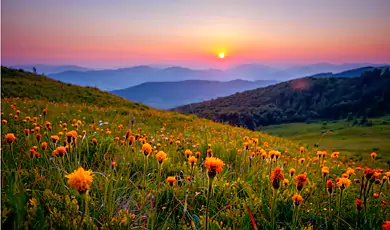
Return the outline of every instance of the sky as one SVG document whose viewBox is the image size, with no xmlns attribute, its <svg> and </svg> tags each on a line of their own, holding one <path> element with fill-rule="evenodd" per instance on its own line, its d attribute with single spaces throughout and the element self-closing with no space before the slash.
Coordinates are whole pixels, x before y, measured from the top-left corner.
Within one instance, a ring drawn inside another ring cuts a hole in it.
<svg viewBox="0 0 390 230">
<path fill-rule="evenodd" d="M 77 0 L 58 1 L 52 0 L 2 0 L 1 13 L 1 52 L 3 65 L 30 64 L 71 64 L 95 68 L 115 68 L 147 64 L 162 65 L 177 65 L 196 68 L 225 68 L 245 63 L 260 63 L 275 66 L 305 64 L 322 62 L 337 63 L 354 63 L 358 62 L 381 63 L 390 63 L 390 0 L 336 0 L 316 1 L 310 0 L 290 1 L 271 0 L 267 1 L 225 0 L 142 0 L 137 1 Z M 220 51 L 225 53 L 225 59 L 217 58 Z"/>
</svg>

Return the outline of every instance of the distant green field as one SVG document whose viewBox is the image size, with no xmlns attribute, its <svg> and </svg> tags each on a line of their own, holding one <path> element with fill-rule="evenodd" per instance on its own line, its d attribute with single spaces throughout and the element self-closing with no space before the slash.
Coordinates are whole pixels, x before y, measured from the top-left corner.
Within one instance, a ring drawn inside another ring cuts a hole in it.
<svg viewBox="0 0 390 230">
<path fill-rule="evenodd" d="M 270 134 L 291 139 L 307 145 L 313 145 L 318 144 L 320 149 L 326 149 L 329 151 L 335 150 L 341 153 L 346 153 L 355 160 L 362 160 L 363 157 L 374 151 L 378 154 L 377 159 L 383 162 L 390 162 L 390 116 L 373 119 L 369 119 L 369 122 L 372 122 L 372 126 L 366 126 L 352 125 L 354 121 L 345 121 L 345 120 L 321 122 L 309 123 L 294 123 L 268 126 L 262 127 L 261 130 Z M 333 133 L 324 134 L 327 130 L 332 130 Z"/>
</svg>

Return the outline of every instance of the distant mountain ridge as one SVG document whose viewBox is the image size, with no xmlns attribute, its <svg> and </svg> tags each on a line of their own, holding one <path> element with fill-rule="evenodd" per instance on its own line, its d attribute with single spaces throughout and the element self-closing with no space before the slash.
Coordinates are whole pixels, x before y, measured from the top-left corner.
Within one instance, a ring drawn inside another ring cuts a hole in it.
<svg viewBox="0 0 390 230">
<path fill-rule="evenodd" d="M 266 86 L 277 83 L 276 81 L 268 80 L 251 81 L 241 80 L 235 80 L 226 82 L 202 80 L 185 80 L 187 81 L 167 82 L 151 82 L 143 83 L 139 85 L 120 90 L 110 91 L 114 94 L 130 100 L 145 104 L 158 109 L 170 109 L 181 105 L 209 100 L 247 90 Z"/>
<path fill-rule="evenodd" d="M 367 66 L 369 67 L 365 67 L 354 69 L 349 70 L 338 73 L 321 73 L 310 76 L 313 77 L 318 77 L 316 78 L 325 77 L 345 77 L 347 78 L 360 76 L 363 73 L 367 71 L 370 71 L 377 68 L 383 70 L 390 67 L 390 66 L 385 66 L 375 67 Z"/>
<path fill-rule="evenodd" d="M 67 71 L 76 71 L 83 72 L 91 70 L 90 68 L 87 68 L 74 65 L 53 65 L 37 64 L 33 64 L 31 65 L 19 65 L 11 66 L 11 68 L 18 69 L 22 69 L 26 71 L 33 72 L 33 70 L 34 66 L 38 74 L 54 74 Z"/>
<path fill-rule="evenodd" d="M 328 72 L 335 73 L 368 66 L 376 67 L 386 65 L 384 64 L 358 63 L 335 64 L 323 63 L 318 63 L 310 65 L 303 65 L 282 69 L 270 67 L 262 64 L 243 64 L 226 70 L 210 69 L 202 69 L 202 70 L 179 67 L 157 68 L 149 66 L 138 66 L 127 68 L 99 70 L 77 71 L 67 71 L 48 75 L 52 78 L 66 82 L 83 86 L 91 86 L 106 90 L 115 90 L 133 86 L 147 82 L 168 82 L 188 80 L 198 80 L 229 81 L 239 79 L 252 81 L 261 80 L 269 80 L 284 81 L 305 76 L 309 76 L 320 73 Z"/>
<path fill-rule="evenodd" d="M 147 66 L 136 66 L 136 67 L 118 69 L 114 70 L 85 71 L 87 72 L 70 71 L 54 74 L 49 76 L 57 80 L 71 83 L 83 86 L 93 86 L 105 90 L 114 90 L 149 82 L 179 81 L 188 80 L 224 80 L 224 71 L 211 69 L 207 70 L 195 70 L 179 67 L 171 67 L 163 69 L 154 68 Z"/>
<path fill-rule="evenodd" d="M 390 113 L 390 68 L 377 68 L 364 72 L 358 77 L 331 77 L 327 78 L 309 77 L 291 80 L 266 87 L 235 94 L 233 95 L 199 103 L 195 103 L 179 107 L 173 110 L 188 114 L 194 114 L 202 117 L 247 127 L 251 129 L 255 129 L 263 125 L 277 124 L 281 123 L 298 122 L 320 119 L 338 119 L 350 116 L 358 116 L 369 117 L 382 116 Z"/>
</svg>

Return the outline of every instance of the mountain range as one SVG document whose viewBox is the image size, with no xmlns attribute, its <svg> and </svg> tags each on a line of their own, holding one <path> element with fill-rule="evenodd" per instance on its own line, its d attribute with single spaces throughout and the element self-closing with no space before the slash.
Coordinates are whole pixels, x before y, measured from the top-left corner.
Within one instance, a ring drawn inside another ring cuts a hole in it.
<svg viewBox="0 0 390 230">
<path fill-rule="evenodd" d="M 94 70 L 82 67 L 68 66 L 59 66 L 54 69 L 46 69 L 36 65 L 38 74 L 43 72 L 54 79 L 69 83 L 85 86 L 93 86 L 103 90 L 114 90 L 126 88 L 147 82 L 166 82 L 192 80 L 229 81 L 239 79 L 251 81 L 262 80 L 270 80 L 283 81 L 306 76 L 310 76 L 315 74 L 327 72 L 335 73 L 368 66 L 375 67 L 386 65 L 387 64 L 357 63 L 336 64 L 322 63 L 295 66 L 287 68 L 276 68 L 261 64 L 244 64 L 226 70 L 210 69 L 205 69 L 201 70 L 179 67 L 160 68 L 148 66 L 137 66 L 133 67 L 116 69 Z M 32 65 L 24 70 L 31 71 Z"/>
<path fill-rule="evenodd" d="M 370 66 L 354 69 L 349 70 L 338 73 L 334 73 L 330 72 L 326 73 L 320 73 L 310 76 L 313 77 L 319 78 L 330 77 L 342 77 L 347 78 L 360 76 L 362 74 L 367 71 L 370 71 L 377 68 L 382 69 L 389 68 L 390 66 L 386 65 L 384 66 L 374 67 Z"/>
<path fill-rule="evenodd" d="M 187 81 L 167 82 L 151 82 L 143 83 L 139 85 L 120 90 L 110 91 L 114 94 L 125 98 L 134 101 L 159 109 L 170 109 L 181 105 L 208 100 L 248 90 L 266 86 L 277 83 L 276 81 L 268 80 L 249 81 L 245 80 L 235 80 L 226 82 L 202 80 L 185 80 Z"/>
<path fill-rule="evenodd" d="M 168 82 L 151 82 L 143 83 L 139 85 L 119 90 L 111 91 L 114 94 L 130 100 L 145 104 L 158 109 L 169 109 L 183 105 L 210 100 L 244 91 L 263 87 L 278 83 L 274 80 L 260 80 L 254 81 L 240 80 L 236 80 L 225 82 L 201 80 L 186 80 L 188 81 Z M 364 72 L 374 69 L 376 67 L 364 67 L 337 73 L 321 73 L 313 75 L 312 77 L 320 78 L 329 77 L 353 77 L 361 75 Z M 245 66 L 248 76 L 252 71 L 247 71 L 249 66 Z"/>
</svg>

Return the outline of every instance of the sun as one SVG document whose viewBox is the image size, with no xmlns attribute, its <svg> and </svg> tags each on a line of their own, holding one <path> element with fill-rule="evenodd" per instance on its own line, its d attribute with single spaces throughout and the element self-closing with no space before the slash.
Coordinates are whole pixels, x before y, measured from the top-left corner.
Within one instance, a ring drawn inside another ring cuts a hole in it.
<svg viewBox="0 0 390 230">
<path fill-rule="evenodd" d="M 219 58 L 222 59 L 226 56 L 225 55 L 224 52 L 220 52 L 219 54 Z"/>
</svg>

